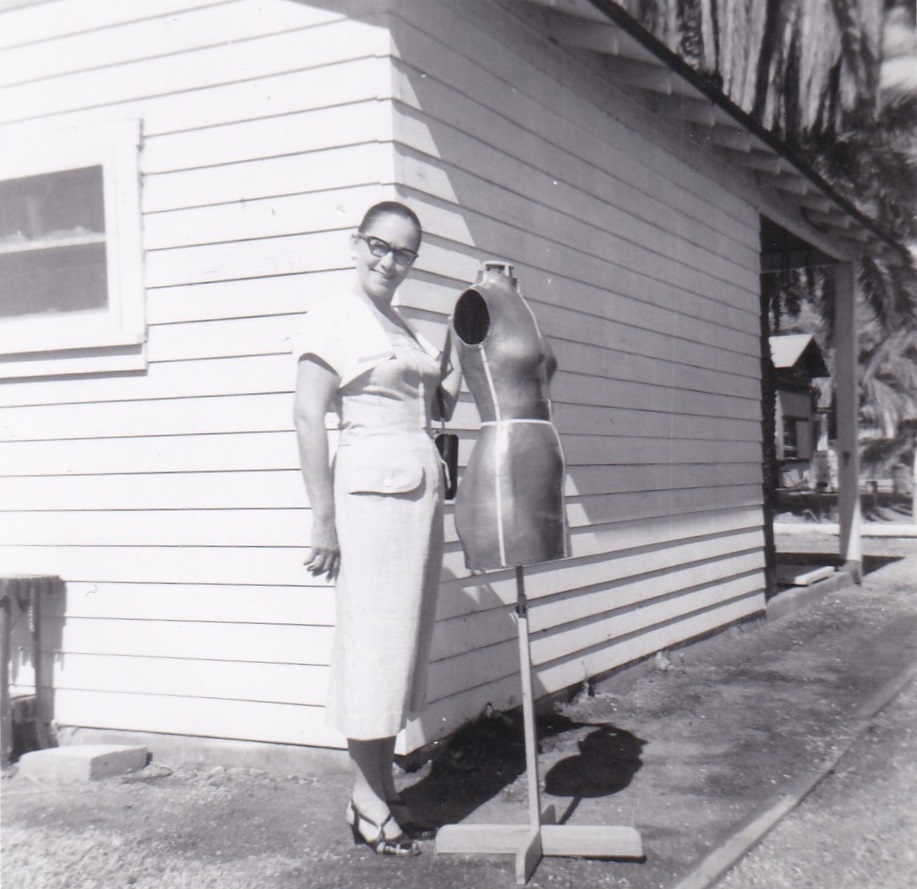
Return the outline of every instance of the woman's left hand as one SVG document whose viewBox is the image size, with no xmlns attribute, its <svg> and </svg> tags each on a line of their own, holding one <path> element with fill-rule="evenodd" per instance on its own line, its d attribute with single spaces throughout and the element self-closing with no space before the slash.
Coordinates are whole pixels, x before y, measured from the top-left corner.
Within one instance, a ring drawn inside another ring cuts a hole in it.
<svg viewBox="0 0 917 889">
<path fill-rule="evenodd" d="M 333 520 L 322 522 L 315 520 L 313 524 L 312 539 L 310 557 L 304 564 L 307 570 L 314 576 L 319 577 L 326 574 L 328 581 L 333 581 L 337 576 L 340 565 L 340 550 Z"/>
</svg>

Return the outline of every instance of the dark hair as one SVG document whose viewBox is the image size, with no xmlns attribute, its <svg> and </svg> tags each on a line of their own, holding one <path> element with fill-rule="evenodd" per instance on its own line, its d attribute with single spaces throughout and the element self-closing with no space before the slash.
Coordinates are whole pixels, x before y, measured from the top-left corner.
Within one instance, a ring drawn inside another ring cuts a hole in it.
<svg viewBox="0 0 917 889">
<path fill-rule="evenodd" d="M 414 225 L 418 234 L 418 243 L 422 237 L 423 229 L 417 214 L 404 204 L 396 201 L 383 201 L 372 206 L 366 211 L 358 229 L 361 234 L 379 218 L 390 214 L 398 216 Z"/>
</svg>

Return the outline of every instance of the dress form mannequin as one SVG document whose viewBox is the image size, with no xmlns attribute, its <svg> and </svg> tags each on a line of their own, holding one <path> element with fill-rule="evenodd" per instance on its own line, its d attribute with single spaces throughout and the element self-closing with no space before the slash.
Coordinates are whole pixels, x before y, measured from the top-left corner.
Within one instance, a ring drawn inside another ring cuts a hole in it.
<svg viewBox="0 0 917 889">
<path fill-rule="evenodd" d="M 504 263 L 486 262 L 476 284 L 464 291 L 457 301 L 451 325 L 462 368 L 482 420 L 480 437 L 473 451 L 455 501 L 456 524 L 468 568 L 477 569 L 521 566 L 564 558 L 567 554 L 567 534 L 563 495 L 565 465 L 558 434 L 552 423 L 549 383 L 557 364 L 540 331 L 534 316 L 520 294 L 510 265 Z"/>
</svg>

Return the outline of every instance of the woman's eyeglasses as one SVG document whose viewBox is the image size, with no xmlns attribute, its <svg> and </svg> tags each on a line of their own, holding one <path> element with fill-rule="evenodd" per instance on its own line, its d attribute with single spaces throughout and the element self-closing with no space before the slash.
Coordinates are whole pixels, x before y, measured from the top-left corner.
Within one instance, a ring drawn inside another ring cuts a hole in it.
<svg viewBox="0 0 917 889">
<path fill-rule="evenodd" d="M 371 254 L 375 257 L 382 258 L 391 253 L 394 261 L 397 265 L 404 267 L 408 267 L 412 265 L 418 256 L 417 252 L 406 249 L 395 249 L 387 242 L 382 239 L 357 233 L 356 237 L 363 241 L 367 246 Z"/>
</svg>

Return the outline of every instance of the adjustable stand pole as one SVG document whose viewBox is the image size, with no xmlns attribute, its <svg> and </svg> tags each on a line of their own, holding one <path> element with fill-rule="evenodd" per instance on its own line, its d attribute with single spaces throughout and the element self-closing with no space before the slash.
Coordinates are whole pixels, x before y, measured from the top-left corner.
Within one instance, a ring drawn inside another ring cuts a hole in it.
<svg viewBox="0 0 917 889">
<path fill-rule="evenodd" d="M 527 775 L 529 823 L 525 825 L 463 824 L 442 826 L 437 833 L 436 851 L 442 853 L 487 854 L 494 853 L 515 854 L 516 885 L 525 885 L 543 856 L 558 856 L 627 859 L 643 858 L 642 841 L 636 828 L 621 826 L 556 825 L 553 805 L 541 810 L 534 704 L 528 622 L 528 610 L 524 587 L 523 568 L 519 565 L 516 569 L 517 602 L 516 607 L 523 703 L 523 714 Z"/>
</svg>

